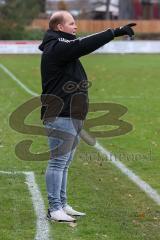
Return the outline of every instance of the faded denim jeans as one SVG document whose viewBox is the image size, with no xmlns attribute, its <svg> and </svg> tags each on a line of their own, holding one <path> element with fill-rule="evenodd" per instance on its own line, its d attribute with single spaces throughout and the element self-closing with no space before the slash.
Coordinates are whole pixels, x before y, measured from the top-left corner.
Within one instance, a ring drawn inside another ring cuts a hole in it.
<svg viewBox="0 0 160 240">
<path fill-rule="evenodd" d="M 44 124 L 47 132 L 50 150 L 50 158 L 48 162 L 48 166 L 46 172 L 46 184 L 48 195 L 49 206 L 49 210 L 52 211 L 58 210 L 63 207 L 67 204 L 67 181 L 68 169 L 71 162 L 73 158 L 77 145 L 79 141 L 79 135 L 82 128 L 83 122 L 82 120 L 75 119 L 64 117 L 57 117 L 50 121 L 45 121 Z"/>
</svg>

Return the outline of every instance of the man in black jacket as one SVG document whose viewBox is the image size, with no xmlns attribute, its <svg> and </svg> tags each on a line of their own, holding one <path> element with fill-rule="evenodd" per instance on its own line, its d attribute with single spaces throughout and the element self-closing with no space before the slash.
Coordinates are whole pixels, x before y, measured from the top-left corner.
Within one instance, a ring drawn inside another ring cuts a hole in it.
<svg viewBox="0 0 160 240">
<path fill-rule="evenodd" d="M 42 89 L 41 102 L 42 100 L 41 117 L 47 131 L 49 142 L 51 155 L 46 172 L 46 181 L 49 203 L 49 207 L 47 216 L 49 220 L 57 221 L 74 222 L 75 220 L 74 216 L 82 216 L 86 214 L 73 209 L 67 202 L 67 197 L 66 193 L 68 168 L 75 152 L 76 147 L 79 141 L 79 135 L 88 110 L 88 83 L 87 76 L 82 65 L 79 60 L 80 57 L 90 53 L 119 36 L 127 35 L 133 37 L 134 33 L 132 27 L 136 24 L 129 24 L 120 28 L 110 29 L 82 38 L 76 38 L 77 27 L 74 19 L 70 13 L 66 11 L 59 11 L 52 15 L 49 22 L 49 29 L 45 35 L 42 43 L 39 48 L 43 51 L 41 63 Z"/>
</svg>

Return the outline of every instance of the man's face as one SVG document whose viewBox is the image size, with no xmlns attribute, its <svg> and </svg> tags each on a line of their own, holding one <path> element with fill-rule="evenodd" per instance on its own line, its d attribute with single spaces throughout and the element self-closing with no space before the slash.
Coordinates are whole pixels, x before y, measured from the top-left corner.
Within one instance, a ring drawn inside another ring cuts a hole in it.
<svg viewBox="0 0 160 240">
<path fill-rule="evenodd" d="M 77 28 L 74 18 L 69 13 L 65 13 L 64 16 L 64 22 L 60 24 L 58 24 L 58 27 L 60 31 L 61 31 L 75 35 L 76 35 Z"/>
</svg>

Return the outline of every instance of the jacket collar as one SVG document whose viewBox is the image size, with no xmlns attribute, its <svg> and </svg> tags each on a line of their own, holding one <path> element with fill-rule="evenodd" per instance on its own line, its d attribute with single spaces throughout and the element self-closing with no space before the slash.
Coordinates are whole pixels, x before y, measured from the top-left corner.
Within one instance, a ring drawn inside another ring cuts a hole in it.
<svg viewBox="0 0 160 240">
<path fill-rule="evenodd" d="M 68 40 L 72 40 L 76 39 L 76 36 L 72 34 L 60 31 L 54 31 L 50 29 L 46 31 L 48 32 L 48 33 L 55 36 L 56 35 L 58 36 L 56 37 L 61 37 L 67 39 Z"/>
<path fill-rule="evenodd" d="M 76 39 L 76 36 L 65 32 L 59 31 L 54 31 L 50 29 L 48 29 L 41 44 L 40 44 L 39 48 L 42 52 L 44 49 L 45 45 L 54 40 L 57 40 L 59 38 L 64 38 L 68 40 L 72 40 Z"/>
</svg>

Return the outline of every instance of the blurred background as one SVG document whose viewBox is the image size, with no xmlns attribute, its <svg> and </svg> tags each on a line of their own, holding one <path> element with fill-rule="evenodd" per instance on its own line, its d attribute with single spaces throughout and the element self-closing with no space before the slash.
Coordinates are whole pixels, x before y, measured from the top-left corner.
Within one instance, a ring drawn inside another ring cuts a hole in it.
<svg viewBox="0 0 160 240">
<path fill-rule="evenodd" d="M 91 33 L 103 30 L 106 28 L 119 26 L 123 24 L 127 23 L 131 20 L 137 22 L 136 33 L 136 39 L 160 39 L 160 0 L 89 0 L 0 0 L 0 40 L 40 40 L 42 37 L 44 32 L 48 27 L 48 19 L 53 12 L 59 10 L 67 10 L 71 12 L 77 21 L 79 35 Z"/>
</svg>

